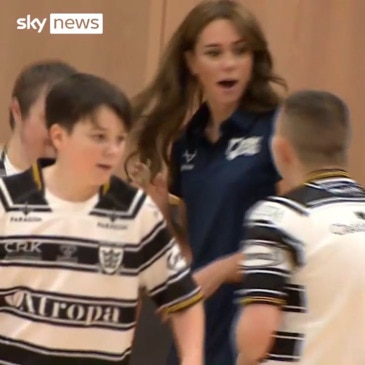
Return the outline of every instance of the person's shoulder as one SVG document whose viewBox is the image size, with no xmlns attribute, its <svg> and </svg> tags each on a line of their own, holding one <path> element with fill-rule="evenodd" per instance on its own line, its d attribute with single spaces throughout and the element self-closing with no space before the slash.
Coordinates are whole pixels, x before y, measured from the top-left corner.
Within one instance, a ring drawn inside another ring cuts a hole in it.
<svg viewBox="0 0 365 365">
<path fill-rule="evenodd" d="M 184 145 L 194 139 L 198 136 L 201 136 L 210 118 L 210 110 L 206 102 L 204 102 L 199 106 L 188 120 L 184 124 L 178 133 L 175 139 L 175 144 L 179 146 L 180 145 Z"/>
<path fill-rule="evenodd" d="M 273 130 L 274 125 L 278 110 L 277 108 L 266 111 L 258 112 L 253 112 L 254 116 L 255 116 L 255 120 L 260 126 L 262 128 L 270 132 L 270 134 Z"/>
<path fill-rule="evenodd" d="M 303 186 L 292 190 L 292 191 L 287 194 L 278 196 L 270 196 L 256 203 L 248 212 L 246 217 L 249 224 L 255 224 L 255 222 L 263 222 L 283 231 L 290 232 L 296 236 L 301 234 L 301 232 L 309 221 L 310 215 L 310 210 L 303 199 L 301 197 L 306 196 L 307 187 Z"/>
<path fill-rule="evenodd" d="M 283 195 L 283 199 L 287 201 L 291 201 L 296 204 L 304 207 L 308 209 L 313 206 L 315 202 L 332 197 L 334 195 L 328 190 L 322 188 L 319 184 L 306 183 L 290 191 Z"/>
<path fill-rule="evenodd" d="M 2 182 L 1 187 L 15 192 L 19 191 L 20 195 L 21 194 L 36 187 L 36 183 L 34 179 L 34 175 L 31 167 L 27 170 L 14 174 L 2 176 L 1 179 Z"/>
<path fill-rule="evenodd" d="M 174 141 L 171 148 L 171 156 L 172 160 L 174 160 L 178 159 L 183 155 L 184 151 L 188 148 L 189 144 L 189 139 L 185 130 L 182 130 Z"/>
<path fill-rule="evenodd" d="M 294 200 L 287 198 L 284 196 L 270 196 L 255 204 L 248 212 L 247 216 L 250 221 L 263 221 L 280 226 L 284 224 L 287 220 L 291 220 L 296 218 L 300 218 L 308 216 L 309 212 L 306 206 Z"/>
<path fill-rule="evenodd" d="M 131 220 L 142 223 L 138 224 L 140 237 L 144 237 L 156 229 L 164 226 L 164 221 L 163 216 L 157 206 L 153 201 L 142 189 L 132 186 L 115 175 L 110 180 L 109 184 L 104 187 L 105 191 L 102 198 L 98 204 L 98 209 L 102 209 L 114 212 L 114 217 L 126 220 Z"/>
<path fill-rule="evenodd" d="M 112 176 L 108 185 L 104 187 L 106 196 L 117 205 L 118 210 L 139 210 L 143 207 L 143 210 L 150 210 L 154 211 L 158 209 L 156 205 L 152 200 L 142 189 L 134 187 L 120 178 L 116 176 Z"/>
<path fill-rule="evenodd" d="M 252 239 L 262 241 L 264 245 L 266 241 L 277 244 L 281 246 L 286 247 L 293 252 L 296 263 L 300 265 L 304 263 L 302 253 L 305 246 L 304 243 L 311 234 L 311 224 L 306 207 L 290 199 L 279 196 L 271 196 L 257 203 L 249 212 L 245 221 L 245 225 L 248 229 L 248 233 L 246 238 L 249 242 Z"/>
<path fill-rule="evenodd" d="M 236 122 L 242 129 L 245 134 L 249 131 L 249 132 L 260 136 L 267 140 L 272 136 L 274 129 L 274 124 L 276 117 L 277 109 L 272 109 L 265 111 L 256 111 L 248 110 L 240 108 L 233 114 L 233 118 Z"/>
<path fill-rule="evenodd" d="M 172 148 L 175 149 L 185 145 L 187 140 L 187 134 L 185 129 L 184 129 L 180 131 L 176 137 L 172 145 Z"/>
<path fill-rule="evenodd" d="M 234 114 L 238 115 L 237 114 L 244 118 L 253 118 L 256 120 L 269 121 L 269 122 L 273 120 L 276 116 L 278 112 L 279 108 L 280 107 L 275 107 L 265 110 L 256 110 L 248 109 L 243 107 L 239 107 Z"/>
<path fill-rule="evenodd" d="M 42 184 L 41 180 L 36 181 L 32 168 L 30 168 L 22 172 L 15 174 L 4 176 L 0 179 L 0 195 L 2 204 L 8 209 L 15 206 L 18 208 L 24 205 L 28 205 L 33 206 L 32 209 L 40 209 L 47 204 L 43 197 L 42 190 Z"/>
<path fill-rule="evenodd" d="M 138 205 L 142 203 L 145 199 L 145 195 L 142 190 L 135 187 L 116 176 L 112 176 L 108 184 L 106 184 L 103 188 L 105 195 L 113 201 L 118 207 L 122 210 L 128 209 L 133 203 Z M 136 203 L 136 199 L 141 202 L 138 204 Z"/>
<path fill-rule="evenodd" d="M 277 108 L 272 108 L 264 111 L 254 112 L 259 118 L 269 120 L 269 121 L 273 119 L 274 119 L 278 112 L 279 108 L 280 107 L 275 107 Z"/>
</svg>

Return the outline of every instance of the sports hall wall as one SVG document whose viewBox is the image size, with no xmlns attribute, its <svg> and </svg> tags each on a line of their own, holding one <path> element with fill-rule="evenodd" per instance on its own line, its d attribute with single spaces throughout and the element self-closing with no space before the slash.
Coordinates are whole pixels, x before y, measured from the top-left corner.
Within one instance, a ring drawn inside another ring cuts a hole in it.
<svg viewBox="0 0 365 365">
<path fill-rule="evenodd" d="M 0 142 L 4 142 L 9 135 L 8 118 L 8 107 L 12 85 L 17 74 L 24 64 L 45 58 L 61 58 L 73 64 L 82 70 L 103 76 L 117 83 L 132 97 L 147 81 L 154 72 L 162 48 L 181 19 L 200 0 L 66 0 L 60 1 L 38 0 L 1 0 L 0 5 L 0 44 L 1 48 L 0 65 L 0 95 L 1 105 Z M 324 88 L 337 93 L 345 99 L 351 107 L 354 131 L 350 162 L 350 173 L 365 185 L 365 164 L 362 160 L 364 149 L 365 125 L 363 116 L 365 77 L 365 0 L 241 0 L 243 4 L 252 10 L 260 20 L 265 31 L 276 62 L 276 70 L 287 79 L 291 90 L 302 88 Z M 16 19 L 29 16 L 41 18 L 48 17 L 50 13 L 104 13 L 104 33 L 100 35 L 50 35 L 47 27 L 40 33 L 34 30 L 17 30 Z"/>
</svg>

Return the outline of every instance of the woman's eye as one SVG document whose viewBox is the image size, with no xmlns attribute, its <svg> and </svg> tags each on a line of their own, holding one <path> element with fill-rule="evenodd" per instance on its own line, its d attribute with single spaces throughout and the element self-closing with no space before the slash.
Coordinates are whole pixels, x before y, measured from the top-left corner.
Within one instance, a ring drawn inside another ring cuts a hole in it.
<svg viewBox="0 0 365 365">
<path fill-rule="evenodd" d="M 206 52 L 206 56 L 207 55 L 211 57 L 215 57 L 219 56 L 220 52 L 219 50 L 210 50 Z"/>
</svg>

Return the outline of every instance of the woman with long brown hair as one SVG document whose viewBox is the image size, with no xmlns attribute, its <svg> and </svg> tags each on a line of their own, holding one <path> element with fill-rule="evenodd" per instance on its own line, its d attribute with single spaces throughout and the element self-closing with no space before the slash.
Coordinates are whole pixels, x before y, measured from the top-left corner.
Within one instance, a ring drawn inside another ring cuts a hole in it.
<svg viewBox="0 0 365 365">
<path fill-rule="evenodd" d="M 272 132 L 273 118 L 282 99 L 273 85 L 286 87 L 285 81 L 274 73 L 272 59 L 264 33 L 254 16 L 237 2 L 228 0 L 210 0 L 199 3 L 186 17 L 175 32 L 165 50 L 155 78 L 134 100 L 134 109 L 137 126 L 132 137 L 135 142 L 135 149 L 126 165 L 127 172 L 136 156 L 148 168 L 151 184 L 147 187 L 167 216 L 167 190 L 164 196 L 151 190 L 156 177 L 165 165 L 169 165 L 171 182 L 170 192 L 179 197 L 185 206 L 189 247 L 192 253 L 192 267 L 195 272 L 195 279 L 201 286 L 206 297 L 206 328 L 205 361 L 207 365 L 233 365 L 235 357 L 230 345 L 229 335 L 235 311 L 233 302 L 235 282 L 241 279 L 237 274 L 237 264 L 241 257 L 238 252 L 244 214 L 253 204 L 276 191 L 276 185 L 280 179 L 273 164 L 269 144 Z M 172 351 L 167 364 L 172 365 L 178 364 L 176 351 Z"/>
</svg>

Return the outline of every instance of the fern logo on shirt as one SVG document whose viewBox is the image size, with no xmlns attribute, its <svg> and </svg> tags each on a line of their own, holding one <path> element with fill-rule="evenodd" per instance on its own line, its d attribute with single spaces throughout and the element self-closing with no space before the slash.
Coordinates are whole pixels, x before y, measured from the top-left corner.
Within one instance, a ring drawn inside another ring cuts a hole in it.
<svg viewBox="0 0 365 365">
<path fill-rule="evenodd" d="M 197 154 L 197 152 L 196 150 L 188 152 L 190 151 L 186 150 L 182 156 L 184 158 L 184 162 L 186 162 L 181 165 L 181 171 L 191 170 L 194 169 L 195 166 L 192 162 L 195 158 Z"/>
<path fill-rule="evenodd" d="M 261 143 L 262 137 L 250 137 L 248 138 L 234 138 L 229 141 L 228 146 L 226 152 L 226 156 L 227 160 L 232 160 L 238 157 L 243 155 L 247 156 L 251 156 L 256 154 L 260 152 L 261 148 Z"/>
</svg>

